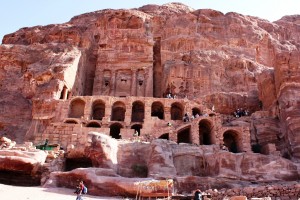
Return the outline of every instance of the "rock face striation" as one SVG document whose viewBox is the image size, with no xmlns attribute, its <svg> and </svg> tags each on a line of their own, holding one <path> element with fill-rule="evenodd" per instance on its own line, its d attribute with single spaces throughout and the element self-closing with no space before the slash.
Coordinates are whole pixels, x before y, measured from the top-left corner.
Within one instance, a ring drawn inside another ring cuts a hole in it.
<svg viewBox="0 0 300 200">
<path fill-rule="evenodd" d="M 245 16 L 232 12 L 224 14 L 211 9 L 196 10 L 179 3 L 171 3 L 160 6 L 149 5 L 129 10 L 115 10 L 107 9 L 73 17 L 68 23 L 24 28 L 3 37 L 0 52 L 0 136 L 5 136 L 20 144 L 30 140 L 36 145 L 44 143 L 45 139 L 51 144 L 59 144 L 66 151 L 65 171 L 83 167 L 97 168 L 89 171 L 54 172 L 59 175 L 48 174 L 53 183 L 69 185 L 64 181 L 65 173 L 78 174 L 71 176 L 85 178 L 92 187 L 93 174 L 98 173 L 115 177 L 164 179 L 169 178 L 176 180 L 181 189 L 180 193 L 191 192 L 192 187 L 210 188 L 218 183 L 226 187 L 245 184 L 235 182 L 231 184 L 231 180 L 254 182 L 286 180 L 297 180 L 299 173 L 296 168 L 300 160 L 300 44 L 300 15 L 286 16 L 277 21 L 271 22 L 251 16 Z M 126 191 L 122 185 L 119 193 L 109 192 L 105 195 L 131 195 L 136 191 L 130 187 L 130 191 Z M 207 176 L 216 177 L 201 186 L 196 183 L 199 179 Z M 101 190 L 95 186 L 91 191 L 97 194 L 104 194 L 107 188 L 100 186 Z M 0 170 L 10 170 L 8 166 Z M 220 178 L 224 178 L 224 182 L 220 183 Z"/>
</svg>

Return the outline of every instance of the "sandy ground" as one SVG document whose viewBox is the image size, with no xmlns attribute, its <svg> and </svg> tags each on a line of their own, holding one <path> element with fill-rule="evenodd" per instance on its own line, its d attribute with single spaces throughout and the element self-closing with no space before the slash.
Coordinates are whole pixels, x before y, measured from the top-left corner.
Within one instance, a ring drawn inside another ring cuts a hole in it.
<svg viewBox="0 0 300 200">
<path fill-rule="evenodd" d="M 74 190 L 65 188 L 54 188 L 32 187 L 26 187 L 12 186 L 0 184 L 0 198 L 4 200 L 76 200 L 76 195 L 72 192 L 74 192 Z M 121 199 L 126 200 L 126 198 L 106 197 L 101 197 L 88 195 L 84 195 L 83 198 L 85 200 L 112 200 Z"/>
</svg>

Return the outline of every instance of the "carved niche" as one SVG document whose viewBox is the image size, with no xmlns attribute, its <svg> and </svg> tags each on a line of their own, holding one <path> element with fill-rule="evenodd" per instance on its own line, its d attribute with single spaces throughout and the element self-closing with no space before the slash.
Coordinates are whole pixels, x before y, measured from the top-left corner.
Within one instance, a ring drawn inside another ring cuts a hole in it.
<svg viewBox="0 0 300 200">
<path fill-rule="evenodd" d="M 122 97 L 131 96 L 131 92 L 132 78 L 132 74 L 131 70 L 118 70 L 116 74 L 116 87 L 115 96 Z"/>
<path fill-rule="evenodd" d="M 145 71 L 143 70 L 138 70 L 137 75 L 137 96 L 145 96 L 145 84 L 146 83 L 145 76 Z"/>
<path fill-rule="evenodd" d="M 103 72 L 103 76 L 102 91 L 102 95 L 108 95 L 110 94 L 111 84 L 111 71 L 109 70 L 104 70 Z"/>
</svg>

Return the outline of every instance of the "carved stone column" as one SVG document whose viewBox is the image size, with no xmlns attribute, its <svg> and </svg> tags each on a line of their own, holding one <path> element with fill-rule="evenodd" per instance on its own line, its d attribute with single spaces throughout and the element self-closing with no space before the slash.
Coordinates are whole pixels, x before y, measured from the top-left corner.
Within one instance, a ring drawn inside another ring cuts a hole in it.
<svg viewBox="0 0 300 200">
<path fill-rule="evenodd" d="M 144 119 L 144 123 L 150 120 L 151 118 L 151 108 L 152 102 L 150 102 L 149 100 L 145 102 L 145 112 Z"/>
<path fill-rule="evenodd" d="M 117 74 L 115 70 L 112 71 L 111 81 L 111 85 L 110 96 L 115 96 L 116 81 L 116 76 Z"/>
<path fill-rule="evenodd" d="M 62 99 L 65 100 L 68 98 L 68 90 L 66 86 L 64 86 L 62 92 Z"/>
<path fill-rule="evenodd" d="M 171 106 L 167 105 L 169 106 L 165 106 L 164 109 L 164 117 L 165 121 L 170 121 L 171 119 Z"/>
<path fill-rule="evenodd" d="M 135 70 L 132 70 L 132 77 L 131 92 L 131 96 L 137 96 L 137 70 L 133 69 Z"/>
<path fill-rule="evenodd" d="M 126 100 L 126 102 L 123 102 L 126 104 L 126 108 L 125 117 L 124 121 L 127 126 L 129 126 L 131 121 L 132 115 L 132 103 L 131 99 L 127 97 Z"/>
<path fill-rule="evenodd" d="M 101 69 L 97 69 L 95 75 L 93 86 L 93 95 L 100 95 L 102 94 L 103 80 L 103 70 Z"/>
</svg>

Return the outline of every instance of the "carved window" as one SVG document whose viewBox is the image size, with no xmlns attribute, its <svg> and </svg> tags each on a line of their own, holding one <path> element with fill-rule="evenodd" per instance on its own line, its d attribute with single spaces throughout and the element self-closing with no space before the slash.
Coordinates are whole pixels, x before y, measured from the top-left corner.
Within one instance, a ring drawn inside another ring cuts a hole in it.
<svg viewBox="0 0 300 200">
<path fill-rule="evenodd" d="M 104 84 L 106 87 L 109 86 L 110 83 L 109 80 L 105 80 L 104 83 Z"/>
<path fill-rule="evenodd" d="M 143 84 L 143 80 L 139 80 L 138 82 L 139 86 L 142 86 Z"/>
</svg>

